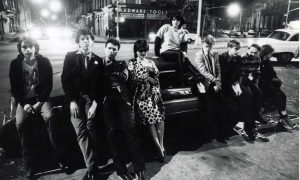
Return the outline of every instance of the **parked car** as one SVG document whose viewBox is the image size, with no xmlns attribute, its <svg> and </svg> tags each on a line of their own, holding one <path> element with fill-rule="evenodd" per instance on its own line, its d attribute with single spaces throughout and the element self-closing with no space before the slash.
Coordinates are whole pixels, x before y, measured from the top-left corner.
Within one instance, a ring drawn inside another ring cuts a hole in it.
<svg viewBox="0 0 300 180">
<path fill-rule="evenodd" d="M 184 29 L 186 34 L 185 36 L 186 36 L 188 43 L 191 43 L 197 39 L 197 34 L 193 33 L 190 33 L 188 30 Z"/>
<path fill-rule="evenodd" d="M 253 30 L 249 30 L 247 33 L 246 37 L 255 37 L 255 31 Z"/>
<path fill-rule="evenodd" d="M 235 37 L 246 37 L 245 33 L 243 33 L 239 31 L 231 30 L 228 35 L 230 37 L 234 36 Z"/>
<path fill-rule="evenodd" d="M 159 77 L 163 102 L 165 109 L 166 138 L 168 138 L 168 132 L 171 133 L 175 132 L 178 133 L 190 131 L 191 129 L 196 128 L 195 125 L 202 122 L 200 118 L 204 116 L 199 116 L 199 105 L 204 104 L 198 102 L 202 100 L 196 89 L 196 79 L 198 74 L 191 64 L 185 64 L 186 70 L 183 75 L 177 62 L 166 61 L 161 58 L 158 59 L 154 58 L 153 59 L 160 71 Z M 65 103 L 63 94 L 59 94 L 58 96 L 51 97 L 50 100 L 55 107 L 54 110 L 54 115 L 60 124 L 60 128 L 62 129 L 60 137 L 65 141 L 66 146 L 66 151 L 75 153 L 80 155 L 80 150 L 76 141 L 76 135 L 71 123 L 68 119 L 70 114 L 68 111 L 69 109 Z M 11 119 L 3 125 L 0 131 L 0 146 L 9 154 L 15 152 L 20 153 L 20 143 L 17 137 L 15 123 L 15 119 Z M 36 141 L 47 141 L 47 133 L 41 118 L 34 120 L 41 122 L 36 124 L 40 130 L 35 132 Z M 100 135 L 99 138 L 104 138 L 105 133 L 104 125 L 100 125 L 98 130 Z M 97 122 L 101 124 L 103 120 L 98 116 Z M 177 78 L 181 76 L 185 78 Z M 14 105 L 10 106 L 14 108 Z M 105 147 L 104 145 L 100 147 Z"/>
<path fill-rule="evenodd" d="M 262 45 L 266 44 L 270 44 L 274 49 L 274 55 L 277 59 L 280 62 L 285 63 L 289 62 L 295 57 L 299 57 L 299 30 L 297 29 L 279 29 L 274 31 L 266 38 L 261 38 L 257 40 L 257 44 Z"/>
</svg>

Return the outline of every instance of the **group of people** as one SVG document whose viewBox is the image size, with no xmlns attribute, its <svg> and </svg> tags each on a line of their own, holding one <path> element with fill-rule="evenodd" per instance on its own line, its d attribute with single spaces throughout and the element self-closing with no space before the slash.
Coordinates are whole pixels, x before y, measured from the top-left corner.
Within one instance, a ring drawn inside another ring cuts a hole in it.
<svg viewBox="0 0 300 180">
<path fill-rule="evenodd" d="M 135 178 L 141 180 L 145 179 L 145 166 L 135 125 L 138 124 L 147 126 L 158 151 L 158 160 L 163 163 L 166 153 L 163 145 L 164 125 L 164 111 L 158 78 L 159 72 L 154 62 L 145 58 L 149 49 L 148 43 L 144 40 L 137 40 L 134 45 L 134 58 L 130 60 L 128 66 L 125 61 L 115 59 L 121 46 L 120 42 L 114 39 L 108 39 L 105 44 L 105 57 L 101 58 L 92 52 L 94 37 L 88 30 L 78 30 L 75 41 L 78 45 L 78 50 L 67 53 L 65 57 L 61 78 L 62 87 L 70 110 L 70 119 L 76 133 L 79 146 L 83 155 L 87 171 L 83 179 L 97 179 L 98 169 L 96 160 L 97 153 L 95 147 L 96 138 L 95 121 L 103 119 L 105 126 L 108 143 L 113 162 L 118 176 L 126 180 Z M 32 147 L 30 119 L 40 114 L 46 123 L 50 140 L 56 151 L 62 170 L 70 168 L 67 163 L 66 154 L 60 146 L 59 137 L 55 133 L 54 129 L 53 106 L 49 100 L 50 95 L 53 85 L 52 67 L 49 59 L 39 54 L 39 46 L 36 40 L 28 37 L 18 43 L 18 49 L 20 53 L 11 63 L 9 74 L 11 85 L 11 92 L 17 103 L 16 114 L 16 124 L 18 135 L 21 141 L 22 153 L 26 168 L 28 177 L 32 177 L 36 169 L 34 165 L 36 161 Z M 121 153 L 120 141 L 115 132 L 120 130 L 135 172 L 130 174 L 127 170 L 126 161 Z"/>
<path fill-rule="evenodd" d="M 104 121 L 109 148 L 117 174 L 121 179 L 145 179 L 145 165 L 137 133 L 135 128 L 136 124 L 144 125 L 148 128 L 158 153 L 159 161 L 163 162 L 166 154 L 164 146 L 164 123 L 165 117 L 159 82 L 159 71 L 154 62 L 146 57 L 149 47 L 146 40 L 137 40 L 134 44 L 134 57 L 127 63 L 123 60 L 115 60 L 120 48 L 120 42 L 114 39 L 108 39 L 105 44 L 105 57 L 101 58 L 92 52 L 94 37 L 88 30 L 78 30 L 76 35 L 77 51 L 69 52 L 65 57 L 61 79 L 61 83 L 70 112 L 70 119 L 77 136 L 77 141 L 81 150 L 87 170 L 84 179 L 97 179 L 98 169 L 96 159 L 95 139 L 96 135 L 94 125 L 95 121 L 101 117 Z M 286 97 L 280 89 L 282 82 L 277 76 L 269 60 L 274 50 L 270 45 L 259 46 L 255 44 L 251 45 L 245 56 L 239 56 L 240 43 L 235 40 L 229 40 L 227 52 L 220 55 L 212 48 L 215 42 L 214 37 L 208 35 L 203 42 L 203 46 L 193 64 L 202 76 L 200 83 L 204 84 L 206 92 L 206 116 L 211 125 L 215 137 L 218 141 L 226 143 L 228 128 L 220 116 L 222 105 L 228 101 L 236 102 L 238 108 L 233 111 L 239 121 L 233 129 L 249 140 L 253 140 L 257 137 L 267 139 L 255 129 L 255 120 L 263 121 L 262 115 L 263 107 L 263 98 L 273 96 L 280 115 L 280 120 L 285 127 L 293 128 L 297 125 L 288 119 L 285 107 Z M 53 106 L 49 100 L 50 95 L 53 85 L 52 67 L 49 59 L 39 54 L 39 46 L 36 40 L 26 37 L 17 44 L 19 55 L 11 62 L 9 74 L 12 95 L 16 102 L 16 125 L 21 144 L 23 158 L 25 162 L 28 177 L 32 177 L 35 172 L 35 160 L 30 141 L 32 129 L 30 125 L 30 119 L 37 114 L 42 116 L 46 123 L 49 136 L 63 170 L 69 168 L 63 151 L 60 147 L 59 137 L 55 136 L 53 118 Z M 181 15 L 174 15 L 169 24 L 163 26 L 159 29 L 155 43 L 155 54 L 162 57 L 166 60 L 175 62 L 179 64 L 179 70 L 184 74 L 184 64 L 187 60 L 187 42 L 183 28 L 184 20 Z M 126 162 L 120 153 L 119 140 L 115 135 L 116 130 L 122 130 L 122 139 L 126 145 L 127 150 L 134 169 L 134 173 L 129 173 L 126 166 Z"/>
<path fill-rule="evenodd" d="M 270 45 L 266 44 L 261 47 L 256 44 L 252 44 L 248 47 L 248 51 L 244 55 L 240 56 L 238 52 L 241 46 L 239 41 L 232 39 L 227 44 L 227 51 L 219 55 L 213 48 L 216 39 L 213 36 L 209 35 L 204 38 L 202 48 L 197 55 L 195 61 L 195 65 L 202 77 L 200 81 L 205 88 L 206 94 L 206 105 L 207 119 L 211 126 L 214 138 L 218 141 L 224 143 L 228 140 L 231 127 L 232 129 L 248 141 L 259 140 L 265 142 L 269 140 L 257 130 L 256 125 L 260 124 L 275 123 L 265 120 L 262 114 L 265 108 L 264 103 L 271 99 L 273 100 L 279 115 L 279 123 L 288 129 L 293 129 L 297 127 L 295 123 L 289 119 L 286 110 L 286 96 L 280 88 L 283 82 L 278 77 L 273 67 L 270 59 L 274 51 Z"/>
</svg>

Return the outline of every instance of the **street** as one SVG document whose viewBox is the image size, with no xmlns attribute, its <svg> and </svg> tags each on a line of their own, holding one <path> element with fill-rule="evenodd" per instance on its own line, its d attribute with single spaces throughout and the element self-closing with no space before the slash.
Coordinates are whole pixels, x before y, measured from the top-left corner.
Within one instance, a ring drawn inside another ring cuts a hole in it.
<svg viewBox="0 0 300 180">
<path fill-rule="evenodd" d="M 167 140 L 170 149 L 173 153 L 168 153 L 165 164 L 150 161 L 146 163 L 146 176 L 155 180 L 191 180 L 206 179 L 217 180 L 260 179 L 264 180 L 269 179 L 289 179 L 293 180 L 299 179 L 299 130 L 288 131 L 280 129 L 273 129 L 265 134 L 270 140 L 270 142 L 264 143 L 260 142 L 248 143 L 238 136 L 233 136 L 226 145 L 215 142 L 204 142 L 194 137 L 181 137 L 183 139 Z M 51 96 L 55 96 L 63 93 L 61 88 L 60 77 L 62 69 L 64 57 L 67 52 L 76 49 L 76 44 L 69 40 L 56 41 L 46 40 L 40 40 L 40 54 L 49 58 L 53 67 L 54 86 Z M 279 77 L 283 79 L 284 83 L 282 88 L 288 97 L 287 104 L 287 109 L 290 114 L 298 116 L 299 112 L 299 69 L 292 66 L 276 66 L 275 68 Z M 17 50 L 16 43 L 2 43 L 0 46 L 0 110 L 9 107 L 9 64 L 17 55 Z M 23 172 L 20 159 L 6 159 L 0 156 L 0 175 L 1 179 L 20 179 Z M 80 169 L 70 176 L 60 172 L 47 173 L 40 176 L 40 179 L 80 179 L 85 172 L 84 169 Z M 121 48 L 117 59 L 128 60 L 133 58 L 133 43 L 121 44 Z M 102 58 L 104 55 L 104 43 L 94 43 L 94 52 Z M 193 60 L 199 48 L 190 45 L 188 52 L 189 59 Z M 225 52 L 226 41 L 221 41 L 216 43 L 216 50 L 220 53 Z M 239 53 L 245 53 L 247 44 L 251 39 L 247 38 L 245 39 L 240 39 L 243 47 Z M 177 142 L 185 142 L 182 144 L 197 144 L 192 149 L 177 144 Z M 154 47 L 151 43 L 148 56 L 154 56 Z M 117 179 L 116 173 L 108 176 L 108 179 L 112 180 Z M 277 112 L 273 112 L 267 115 L 273 116 Z M 298 117 L 294 120 L 298 123 Z M 2 125 L 2 115 L 0 119 Z"/>
</svg>

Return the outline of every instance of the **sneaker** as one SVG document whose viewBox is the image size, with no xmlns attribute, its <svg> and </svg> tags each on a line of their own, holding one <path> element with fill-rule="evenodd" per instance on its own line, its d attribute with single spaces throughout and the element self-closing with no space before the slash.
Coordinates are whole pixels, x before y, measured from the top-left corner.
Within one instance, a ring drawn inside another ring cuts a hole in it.
<svg viewBox="0 0 300 180">
<path fill-rule="evenodd" d="M 255 140 L 257 140 L 263 142 L 269 142 L 269 139 L 265 136 L 259 132 L 258 131 L 257 129 L 252 130 L 254 131 Z"/>
<path fill-rule="evenodd" d="M 233 129 L 238 135 L 242 136 L 245 140 L 249 140 L 248 134 L 246 133 L 244 129 L 237 126 L 236 125 Z"/>
<path fill-rule="evenodd" d="M 141 171 L 137 173 L 137 178 L 138 176 L 137 180 L 146 180 L 145 172 L 143 171 Z"/>
<path fill-rule="evenodd" d="M 286 117 L 282 118 L 278 121 L 286 128 L 286 129 L 291 130 L 297 127 L 297 124 L 295 123 L 291 120 Z"/>
</svg>

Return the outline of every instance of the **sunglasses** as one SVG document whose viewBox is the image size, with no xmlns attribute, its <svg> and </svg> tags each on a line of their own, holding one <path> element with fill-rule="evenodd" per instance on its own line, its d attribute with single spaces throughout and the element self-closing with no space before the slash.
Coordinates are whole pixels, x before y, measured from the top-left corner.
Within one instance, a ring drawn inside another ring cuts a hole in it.
<svg viewBox="0 0 300 180">
<path fill-rule="evenodd" d="M 146 52 L 150 49 L 146 49 L 142 48 L 137 50 L 139 52 Z"/>
</svg>

